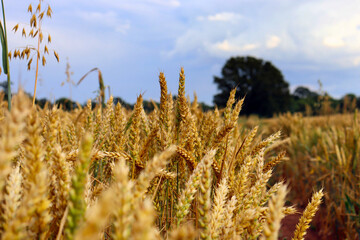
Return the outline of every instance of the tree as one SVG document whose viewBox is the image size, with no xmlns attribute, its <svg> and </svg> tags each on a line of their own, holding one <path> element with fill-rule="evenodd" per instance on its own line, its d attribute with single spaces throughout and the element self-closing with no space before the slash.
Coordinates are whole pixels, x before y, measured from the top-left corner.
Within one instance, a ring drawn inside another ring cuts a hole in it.
<svg viewBox="0 0 360 240">
<path fill-rule="evenodd" d="M 300 99 L 317 99 L 319 95 L 315 92 L 312 91 L 306 87 L 302 86 L 300 86 L 295 89 L 293 96 Z"/>
<path fill-rule="evenodd" d="M 229 94 L 232 89 L 236 88 L 236 98 L 245 97 L 245 103 L 241 112 L 247 115 L 252 114 L 256 114 L 269 117 L 276 113 L 283 112 L 289 110 L 290 102 L 289 84 L 284 79 L 282 73 L 270 62 L 248 56 L 246 57 L 233 57 L 228 60 L 222 69 L 222 77 L 214 77 L 214 81 L 218 86 L 220 93 L 214 96 L 213 102 L 219 107 L 225 107 Z"/>
<path fill-rule="evenodd" d="M 340 98 L 340 106 L 342 109 L 344 114 L 345 113 L 350 112 L 354 112 L 357 107 L 357 102 L 356 95 L 351 93 L 347 93 L 341 100 Z"/>
<path fill-rule="evenodd" d="M 307 114 L 307 115 L 311 113 L 312 114 L 311 112 L 316 109 L 316 108 L 319 103 L 319 94 L 310 90 L 310 89 L 304 86 L 298 86 L 292 95 L 292 99 L 293 99 L 291 106 L 291 111 L 294 112 L 302 112 Z"/>
<path fill-rule="evenodd" d="M 68 111 L 70 111 L 76 108 L 77 108 L 77 106 L 76 102 L 75 102 L 70 99 L 63 97 L 61 98 L 60 98 L 55 101 L 55 105 L 60 106 L 62 106 L 62 109 Z"/>
</svg>

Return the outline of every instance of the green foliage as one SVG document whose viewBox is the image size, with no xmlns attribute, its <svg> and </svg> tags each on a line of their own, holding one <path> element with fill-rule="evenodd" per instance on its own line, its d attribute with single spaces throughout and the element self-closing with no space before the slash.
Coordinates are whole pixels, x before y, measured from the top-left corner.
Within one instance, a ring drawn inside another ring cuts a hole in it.
<svg viewBox="0 0 360 240">
<path fill-rule="evenodd" d="M 303 86 L 300 86 L 296 88 L 294 92 L 291 96 L 292 100 L 291 105 L 291 112 L 302 112 L 304 113 L 310 110 L 311 110 L 311 114 L 312 113 L 318 103 L 319 95 L 317 92 L 314 92 L 309 89 L 308 88 Z M 310 115 L 309 113 L 306 114 Z"/>
<path fill-rule="evenodd" d="M 62 109 L 69 111 L 74 109 L 78 107 L 77 106 L 76 102 L 72 101 L 71 99 L 65 98 L 59 98 L 61 99 L 57 99 L 55 102 L 56 105 L 61 105 L 62 107 Z"/>
<path fill-rule="evenodd" d="M 335 99 L 325 92 L 320 91 L 316 92 L 312 91 L 306 87 L 302 86 L 298 86 L 295 90 L 291 97 L 291 105 L 290 112 L 297 112 L 306 113 L 307 116 L 314 115 L 326 115 L 340 113 L 351 113 L 355 111 L 355 109 L 360 107 L 360 98 L 357 98 L 355 94 L 350 93 L 345 95 L 340 99 Z"/>
<path fill-rule="evenodd" d="M 126 108 L 127 109 L 133 109 L 134 105 L 132 104 L 127 103 L 127 102 L 120 97 L 114 97 L 113 100 L 114 105 L 117 105 L 115 104 L 120 103 L 122 107 Z"/>
<path fill-rule="evenodd" d="M 8 85 L 7 90 L 8 104 L 8 108 L 10 112 L 11 108 L 11 82 L 10 77 L 9 62 L 8 53 L 7 34 L 6 27 L 5 12 L 3 0 L 1 0 L 3 17 L 3 26 L 1 22 L 0 23 L 0 34 L 2 50 L 2 63 L 4 72 L 7 76 L 7 81 Z"/>
<path fill-rule="evenodd" d="M 241 112 L 247 115 L 256 114 L 269 117 L 276 113 L 288 111 L 290 107 L 290 101 L 289 84 L 284 79 L 282 73 L 270 62 L 248 56 L 246 57 L 233 57 L 228 60 L 222 69 L 222 77 L 214 77 L 214 81 L 218 86 L 220 93 L 214 96 L 213 102 L 219 107 L 225 107 L 229 94 L 232 89 L 236 88 L 236 98 L 245 97 L 246 95 L 244 107 Z"/>
</svg>

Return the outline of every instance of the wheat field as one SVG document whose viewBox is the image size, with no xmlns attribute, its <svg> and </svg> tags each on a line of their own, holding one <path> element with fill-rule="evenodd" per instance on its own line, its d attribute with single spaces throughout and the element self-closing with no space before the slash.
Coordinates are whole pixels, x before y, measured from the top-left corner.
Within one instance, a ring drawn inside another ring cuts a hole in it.
<svg viewBox="0 0 360 240">
<path fill-rule="evenodd" d="M 285 155 L 284 151 L 277 152 L 283 141 L 282 133 L 277 131 L 263 138 L 257 134 L 258 127 L 244 129 L 237 119 L 244 100 L 234 99 L 235 91 L 231 92 L 225 109 L 203 112 L 195 100 L 191 102 L 185 95 L 185 74 L 181 68 L 177 97 L 175 101 L 167 89 L 167 83 L 163 73 L 158 76 L 161 93 L 160 106 L 150 113 L 146 113 L 142 106 L 143 97 L 139 95 L 133 110 L 127 110 L 119 104 L 114 106 L 111 96 L 104 107 L 101 103 L 92 109 L 91 103 L 68 112 L 56 106 L 43 108 L 32 107 L 30 99 L 21 91 L 13 97 L 12 110 L 8 111 L 6 102 L 1 102 L 0 157 L 1 209 L 2 215 L 0 233 L 2 239 L 202 239 L 278 239 L 281 219 L 297 211 L 295 206 L 285 204 L 289 190 L 283 181 L 269 183 L 274 168 Z M 293 239 L 304 239 L 306 231 L 322 200 L 323 192 L 319 187 L 313 195 L 296 228 Z"/>
</svg>

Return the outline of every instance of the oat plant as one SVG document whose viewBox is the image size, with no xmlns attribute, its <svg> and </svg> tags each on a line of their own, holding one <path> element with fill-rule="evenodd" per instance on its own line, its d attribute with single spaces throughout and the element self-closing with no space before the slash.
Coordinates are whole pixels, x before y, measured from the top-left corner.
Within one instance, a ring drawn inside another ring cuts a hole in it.
<svg viewBox="0 0 360 240">
<path fill-rule="evenodd" d="M 21 33 L 23 37 L 33 39 L 38 42 L 36 46 L 28 45 L 14 50 L 12 55 L 14 58 L 25 59 L 26 57 L 27 63 L 27 69 L 30 70 L 32 62 L 34 57 L 36 57 L 35 82 L 34 84 L 33 105 L 35 104 L 37 84 L 38 77 L 39 71 L 39 60 L 41 59 L 43 67 L 46 65 L 46 59 L 45 54 L 49 55 L 49 50 L 48 46 L 51 42 L 51 35 L 47 33 L 47 42 L 43 44 L 44 36 L 44 32 L 42 28 L 42 24 L 44 17 L 51 18 L 52 14 L 52 10 L 49 4 L 47 7 L 43 7 L 43 0 L 39 0 L 38 4 L 34 12 L 31 2 L 29 5 L 27 10 L 30 15 L 30 23 L 29 27 L 23 27 Z M 57 61 L 59 62 L 59 57 L 56 51 L 52 50 Z M 15 33 L 19 28 L 19 24 L 16 24 L 13 29 Z M 8 56 L 11 58 L 11 51 Z"/>
</svg>

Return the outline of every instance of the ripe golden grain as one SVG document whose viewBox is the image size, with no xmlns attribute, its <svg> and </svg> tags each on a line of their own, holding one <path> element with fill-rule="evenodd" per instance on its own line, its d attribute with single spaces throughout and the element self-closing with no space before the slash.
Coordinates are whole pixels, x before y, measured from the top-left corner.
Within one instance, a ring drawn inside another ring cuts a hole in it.
<svg viewBox="0 0 360 240">
<path fill-rule="evenodd" d="M 7 191 L 0 191 L 0 196 L 4 217 L 0 220 L 2 239 L 28 238 L 49 239 L 190 239 L 196 238 L 225 240 L 230 239 L 255 239 L 261 237 L 275 239 L 279 231 L 279 222 L 282 216 L 297 211 L 292 207 L 284 207 L 285 191 L 282 182 L 268 186 L 273 169 L 283 156 L 284 151 L 271 159 L 267 156 L 277 150 L 280 131 L 261 141 L 256 135 L 260 128 L 256 127 L 249 131 L 242 131 L 237 123 L 243 100 L 235 100 L 236 91 L 232 91 L 226 109 L 202 112 L 196 101 L 192 103 L 185 96 L 185 74 L 181 67 L 179 81 L 178 97 L 175 102 L 168 90 L 164 74 L 160 72 L 159 79 L 161 95 L 160 106 L 150 113 L 144 112 L 142 95 L 139 96 L 133 110 L 127 110 L 119 104 L 115 106 L 111 97 L 105 105 L 97 105 L 94 109 L 90 100 L 85 107 L 67 112 L 58 107 L 33 108 L 29 118 L 30 101 L 22 92 L 14 97 L 14 106 L 11 113 L 5 111 L 0 117 L 1 126 L 0 133 L 0 186 Z M 301 238 L 316 207 L 310 204 L 312 210 L 305 210 L 304 219 L 299 224 L 297 236 Z M 30 48 L 24 48 L 23 55 L 29 54 Z M 22 56 L 16 49 L 13 57 Z M 28 63 L 29 69 L 32 61 L 31 57 Z M 48 53 L 47 45 L 43 53 Z M 6 105 L 0 103 L 1 109 Z"/>
</svg>

